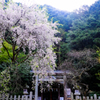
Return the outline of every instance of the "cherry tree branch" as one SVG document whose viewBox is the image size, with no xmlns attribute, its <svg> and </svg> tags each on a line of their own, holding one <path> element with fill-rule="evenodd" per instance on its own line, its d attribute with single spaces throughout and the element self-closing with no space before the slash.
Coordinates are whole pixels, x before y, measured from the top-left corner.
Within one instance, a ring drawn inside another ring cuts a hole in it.
<svg viewBox="0 0 100 100">
<path fill-rule="evenodd" d="M 4 36 L 5 39 L 6 41 L 7 42 L 12 45 L 13 42 L 12 36 L 11 35 L 12 33 L 7 29 L 6 30 L 8 33 L 7 33 L 7 36 Z M 10 40 L 12 41 L 10 42 L 7 39 L 8 36 L 10 36 L 11 39 Z M 12 43 L 11 43 L 12 42 Z"/>
<path fill-rule="evenodd" d="M 13 25 L 16 26 L 21 19 L 18 19 L 16 23 Z"/>
<path fill-rule="evenodd" d="M 23 60 L 16 65 L 19 65 L 21 63 L 25 62 L 31 55 L 30 53 L 28 56 L 27 54 L 27 57 Z M 33 55 L 37 53 L 35 52 L 34 52 Z M 21 60 L 23 58 L 22 56 Z"/>
</svg>

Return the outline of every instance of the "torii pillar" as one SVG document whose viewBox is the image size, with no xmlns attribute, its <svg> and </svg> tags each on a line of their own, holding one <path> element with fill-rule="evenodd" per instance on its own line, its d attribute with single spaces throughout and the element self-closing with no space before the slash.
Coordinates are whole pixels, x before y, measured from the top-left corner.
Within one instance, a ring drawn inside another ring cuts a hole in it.
<svg viewBox="0 0 100 100">
<path fill-rule="evenodd" d="M 66 75 L 63 76 L 64 82 L 64 100 L 67 100 L 67 80 Z"/>
</svg>

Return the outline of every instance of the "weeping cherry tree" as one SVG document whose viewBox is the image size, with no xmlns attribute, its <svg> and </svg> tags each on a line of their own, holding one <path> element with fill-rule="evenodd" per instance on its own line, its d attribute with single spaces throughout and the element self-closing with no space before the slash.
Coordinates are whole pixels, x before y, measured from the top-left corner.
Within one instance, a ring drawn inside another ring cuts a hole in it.
<svg viewBox="0 0 100 100">
<path fill-rule="evenodd" d="M 30 62 L 31 67 L 33 70 L 37 70 L 42 72 L 40 73 L 46 73 L 49 69 L 52 73 L 56 66 L 55 62 L 56 56 L 54 52 L 53 51 L 53 45 L 59 41 L 60 39 L 54 36 L 58 31 L 57 30 L 57 25 L 59 25 L 55 22 L 56 23 L 50 22 L 48 21 L 48 17 L 47 17 L 44 9 L 40 10 L 40 8 L 36 5 L 34 5 L 30 7 L 28 7 L 24 5 L 19 5 L 11 1 L 5 4 L 4 0 L 0 0 L 0 48 L 4 47 L 6 51 L 12 64 L 17 66 L 22 63 L 25 62 Z M 12 46 L 12 55 L 10 55 L 9 51 L 5 45 L 3 44 L 6 42 Z M 25 53 L 24 57 L 20 58 L 22 60 L 19 60 L 18 56 L 19 56 L 21 52 L 23 52 Z"/>
</svg>

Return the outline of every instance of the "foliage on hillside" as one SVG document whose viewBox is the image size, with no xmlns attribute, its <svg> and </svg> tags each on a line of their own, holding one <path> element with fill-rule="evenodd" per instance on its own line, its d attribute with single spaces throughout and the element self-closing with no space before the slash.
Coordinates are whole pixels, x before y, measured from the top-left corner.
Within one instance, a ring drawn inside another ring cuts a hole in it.
<svg viewBox="0 0 100 100">
<path fill-rule="evenodd" d="M 86 5 L 82 6 L 79 10 L 75 10 L 74 12 L 70 12 L 62 11 L 56 9 L 50 6 L 46 5 L 44 6 L 48 9 L 47 10 L 49 16 L 49 20 L 51 20 L 53 17 L 53 21 L 57 21 L 62 25 L 58 27 L 60 32 L 55 35 L 58 36 L 62 38 L 62 39 L 58 45 L 56 45 L 56 49 L 55 49 L 57 53 L 57 60 L 58 70 L 60 65 L 61 67 L 63 64 L 65 69 L 70 66 L 67 66 L 71 60 L 72 62 L 73 58 L 66 62 L 69 58 L 68 53 L 73 50 L 76 50 L 76 52 L 80 51 L 81 52 L 85 49 L 94 49 L 94 50 L 97 54 L 95 55 L 96 59 L 100 60 L 99 52 L 98 48 L 100 48 L 100 0 L 98 0 L 92 5 L 90 7 Z M 89 89 L 96 91 L 99 91 L 100 75 L 100 70 L 98 70 L 100 65 L 98 64 L 97 64 L 87 72 L 89 75 L 82 74 L 82 79 L 80 81 L 89 86 Z M 74 66 L 80 67 L 78 66 L 80 65 L 76 65 L 80 63 L 80 61 Z M 84 63 L 84 60 L 81 61 L 82 63 L 80 64 Z M 62 68 L 61 68 L 62 70 L 64 69 Z M 89 60 L 88 58 L 87 61 Z M 87 67 L 89 67 L 88 65 Z M 95 83 L 94 81 L 95 79 Z M 88 81 L 89 80 L 91 81 Z M 92 83 L 94 84 L 91 84 Z"/>
</svg>

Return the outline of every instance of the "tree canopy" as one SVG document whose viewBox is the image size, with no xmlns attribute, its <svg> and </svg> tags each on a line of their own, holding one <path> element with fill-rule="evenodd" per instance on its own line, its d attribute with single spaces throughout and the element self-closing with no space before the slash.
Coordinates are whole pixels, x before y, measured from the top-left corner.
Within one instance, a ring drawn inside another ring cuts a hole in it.
<svg viewBox="0 0 100 100">
<path fill-rule="evenodd" d="M 57 33 L 57 26 L 56 28 L 57 23 L 48 22 L 47 17 L 44 10 L 40 10 L 38 6 L 36 5 L 32 5 L 34 6 L 29 7 L 22 5 L 17 5 L 17 4 L 10 1 L 5 6 L 5 2 L 2 1 L 0 5 L 1 6 L 0 11 L 1 11 L 0 16 L 0 42 L 1 44 L 5 49 L 8 55 L 12 62 L 13 63 L 17 63 L 17 58 L 18 56 L 20 51 L 24 51 L 23 52 L 28 55 L 23 59 L 23 61 L 28 58 L 28 57 L 33 56 L 34 59 L 33 62 L 35 61 L 38 62 L 42 60 L 47 60 L 50 62 L 52 62 L 52 69 L 55 65 L 54 60 L 55 59 L 55 55 L 52 51 L 52 45 L 54 45 L 54 42 L 57 43 L 59 39 L 55 37 L 54 36 L 55 33 Z M 4 40 L 5 41 L 10 45 L 12 46 L 12 57 L 9 53 L 8 50 L 4 44 Z M 48 59 L 48 55 L 53 55 L 51 56 Z M 51 63 L 47 64 L 48 65 Z M 36 65 L 38 65 L 37 63 Z M 10 13 L 11 12 L 13 13 Z M 33 65 L 34 67 L 34 64 Z M 42 68 L 42 65 L 41 66 Z"/>
</svg>

